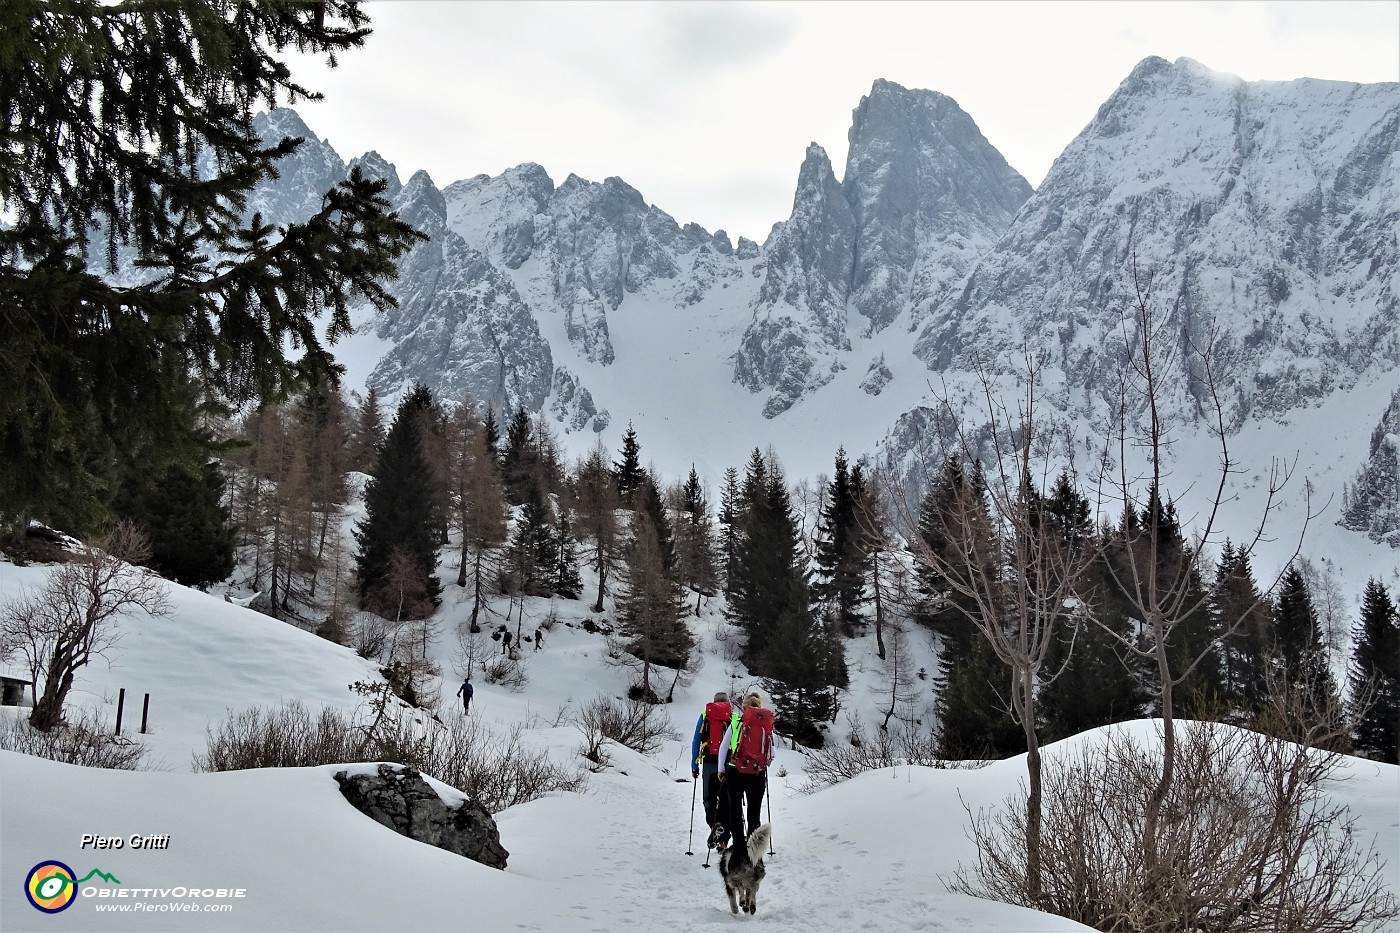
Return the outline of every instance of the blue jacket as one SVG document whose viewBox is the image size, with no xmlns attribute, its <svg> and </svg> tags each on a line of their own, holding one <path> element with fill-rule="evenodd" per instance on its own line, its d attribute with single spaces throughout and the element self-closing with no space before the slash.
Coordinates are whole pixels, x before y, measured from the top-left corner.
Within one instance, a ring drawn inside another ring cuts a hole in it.
<svg viewBox="0 0 1400 933">
<path fill-rule="evenodd" d="M 704 742 L 705 722 L 705 715 L 703 710 L 697 720 L 692 740 L 691 755 L 692 771 L 698 770 L 701 762 L 700 746 Z"/>
</svg>

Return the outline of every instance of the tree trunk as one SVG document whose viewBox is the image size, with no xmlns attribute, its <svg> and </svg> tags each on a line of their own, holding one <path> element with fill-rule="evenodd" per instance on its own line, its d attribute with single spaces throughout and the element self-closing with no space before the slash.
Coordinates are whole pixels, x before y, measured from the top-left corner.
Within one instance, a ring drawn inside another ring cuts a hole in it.
<svg viewBox="0 0 1400 933">
<path fill-rule="evenodd" d="M 875 629 L 878 657 L 883 661 L 886 657 L 886 649 L 883 638 L 883 625 L 884 619 L 882 595 L 880 583 L 878 552 L 872 552 L 872 574 L 875 608 Z"/>
<path fill-rule="evenodd" d="M 1145 875 L 1150 879 L 1157 873 L 1160 857 L 1158 841 L 1161 813 L 1174 781 L 1175 738 L 1174 733 L 1173 686 L 1167 651 L 1165 625 L 1160 614 L 1154 614 L 1153 623 L 1156 658 L 1161 685 L 1161 712 L 1163 732 L 1162 773 L 1145 806 L 1143 835 Z"/>
</svg>

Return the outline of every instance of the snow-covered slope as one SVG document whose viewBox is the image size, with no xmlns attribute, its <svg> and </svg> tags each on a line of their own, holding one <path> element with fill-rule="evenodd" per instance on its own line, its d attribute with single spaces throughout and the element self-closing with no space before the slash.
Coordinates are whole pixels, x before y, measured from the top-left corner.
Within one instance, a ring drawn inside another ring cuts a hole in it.
<svg viewBox="0 0 1400 933">
<path fill-rule="evenodd" d="M 701 650 L 696 681 L 678 688 L 675 705 L 663 709 L 680 734 L 649 757 L 614 747 L 611 767 L 590 776 L 582 793 L 556 793 L 495 815 L 510 864 L 501 872 L 405 838 L 359 814 L 338 794 L 334 766 L 208 774 L 189 773 L 191 754 L 204 748 L 204 729 L 231 711 L 298 698 L 310 705 L 353 706 L 348 683 L 374 676 L 369 663 L 326 641 L 214 597 L 171 586 L 175 611 L 170 617 L 124 616 L 110 668 L 98 664 L 81 672 L 72 702 L 113 718 L 116 685 L 152 692 L 152 732 L 146 738 L 167 768 L 158 772 L 98 772 L 0 751 L 0 928 L 7 930 L 462 930 L 731 929 L 733 923 L 716 871 L 703 869 L 703 828 L 690 835 L 689 727 L 714 689 L 748 685 L 742 670 L 723 659 L 723 621 L 713 605 L 692 622 Z M 781 931 L 918 930 L 1045 931 L 1085 929 L 1059 918 L 949 892 L 942 879 L 975 854 L 965 834 L 968 811 L 1001 804 L 1025 773 L 1022 757 L 970 771 L 902 767 L 872 772 L 807 797 L 795 793 L 805 780 L 802 755 L 781 748 L 772 784 L 774 847 L 754 922 Z M 583 603 L 564 600 L 552 604 L 559 618 L 542 651 L 523 656 L 529 683 L 518 693 L 478 681 L 473 713 L 493 730 L 523 726 L 525 741 L 561 762 L 576 762 L 580 733 L 558 722 L 560 713 L 598 695 L 620 695 L 630 674 L 608 663 L 605 639 L 576 625 L 589 614 Z M 1400 830 L 1394 818 L 1400 768 L 1349 758 L 1327 793 L 1355 816 L 1360 837 L 1391 859 L 1384 881 L 1400 891 Z M 102 871 L 82 883 L 75 906 L 49 917 L 26 902 L 23 881 L 30 868 L 49 860 L 61 861 L 83 877 Z M 442 699 L 452 703 L 454 632 L 470 610 L 450 584 L 429 653 L 448 671 Z M 867 644 L 852 642 L 853 689 L 843 700 L 856 718 L 871 723 L 879 700 L 869 692 L 881 675 Z M 45 569 L 0 563 L 0 603 L 43 580 Z M 166 849 L 100 849 L 81 844 L 84 836 L 170 836 Z M 1047 748 L 1046 759 L 1107 738 L 1102 729 Z M 526 611 L 536 624 L 552 606 L 533 599 Z M 1151 723 L 1118 726 L 1150 741 Z M 186 910 L 232 904 L 227 913 Z M 98 913 L 98 905 L 120 905 L 127 911 Z M 457 793 L 438 783 L 438 793 L 451 802 Z"/>
</svg>

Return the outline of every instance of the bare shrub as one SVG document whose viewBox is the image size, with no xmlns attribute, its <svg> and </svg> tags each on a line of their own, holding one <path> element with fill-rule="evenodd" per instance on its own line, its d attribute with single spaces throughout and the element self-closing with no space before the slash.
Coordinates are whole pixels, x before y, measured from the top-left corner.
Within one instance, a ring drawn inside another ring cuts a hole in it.
<svg viewBox="0 0 1400 933">
<path fill-rule="evenodd" d="M 1159 782 L 1160 754 L 1121 732 L 1112 733 L 1106 746 L 1085 743 L 1076 753 L 1055 758 L 1047 775 L 1040 885 L 1034 898 L 1027 883 L 1023 796 L 1011 795 L 1002 807 L 973 815 L 970 833 L 979 853 L 974 868 L 960 867 L 948 885 L 954 890 L 1054 913 L 1099 929 L 1167 933 L 1186 930 L 1233 931 L 1351 931 L 1377 927 L 1400 914 L 1395 897 L 1386 890 L 1381 860 L 1371 845 L 1363 845 L 1346 810 L 1328 803 L 1322 786 L 1340 760 L 1337 756 L 1230 727 L 1196 723 L 1183 730 L 1177 750 L 1179 769 L 1158 824 L 1159 857 L 1154 862 L 1143 855 L 1148 802 Z"/>
<path fill-rule="evenodd" d="M 206 752 L 194 756 L 194 769 L 200 771 L 223 771 L 271 767 L 299 767 L 377 759 L 362 755 L 363 735 L 350 716 L 337 709 L 327 706 L 314 716 L 301 701 L 295 700 L 274 709 L 251 708 L 230 716 L 217 729 L 207 728 Z"/>
<path fill-rule="evenodd" d="M 603 739 L 611 740 L 642 754 L 650 754 L 658 750 L 662 739 L 678 737 L 668 717 L 655 706 L 642 700 L 634 699 L 623 701 L 600 695 L 582 706 L 575 723 L 584 734 L 586 746 L 591 752 L 600 753 Z M 587 752 L 582 752 L 588 760 L 603 763 Z"/>
<path fill-rule="evenodd" d="M 87 767 L 127 770 L 143 770 L 148 749 L 143 743 L 128 737 L 112 735 L 94 713 L 84 711 L 66 724 L 48 732 L 37 731 L 24 720 L 6 717 L 0 729 L 0 748 L 50 760 Z"/>
<path fill-rule="evenodd" d="M 327 707 L 314 716 L 297 700 L 275 709 L 252 708 L 227 719 L 217 730 L 210 730 L 207 751 L 193 760 L 197 771 L 220 771 L 267 767 L 300 767 L 368 761 L 388 761 L 410 765 L 465 793 L 493 813 L 551 792 L 581 790 L 583 775 L 554 763 L 545 750 L 528 748 L 521 740 L 522 728 L 516 727 L 504 734 L 494 732 L 486 725 L 453 710 L 444 721 L 398 705 L 387 689 L 360 691 L 369 697 L 369 708 L 358 717 Z"/>
<path fill-rule="evenodd" d="M 806 780 L 799 789 L 799 793 L 808 794 L 841 783 L 869 770 L 913 765 L 941 769 L 973 769 L 985 765 L 983 761 L 949 761 L 937 757 L 937 741 L 931 732 L 921 732 L 906 723 L 893 730 L 876 729 L 873 736 L 867 737 L 859 725 L 852 725 L 849 743 L 833 741 L 808 756 L 805 768 Z"/>
<path fill-rule="evenodd" d="M 447 715 L 445 724 L 434 732 L 438 739 L 430 745 L 422 769 L 466 794 L 493 813 L 537 798 L 551 792 L 582 790 L 584 775 L 552 762 L 546 750 L 529 748 L 522 741 L 523 728 L 517 725 L 504 734 L 492 730 L 480 720 L 454 711 Z"/>
<path fill-rule="evenodd" d="M 501 654 L 481 663 L 485 679 L 489 684 L 504 686 L 515 692 L 520 692 L 528 681 L 523 665 L 517 657 Z"/>
</svg>

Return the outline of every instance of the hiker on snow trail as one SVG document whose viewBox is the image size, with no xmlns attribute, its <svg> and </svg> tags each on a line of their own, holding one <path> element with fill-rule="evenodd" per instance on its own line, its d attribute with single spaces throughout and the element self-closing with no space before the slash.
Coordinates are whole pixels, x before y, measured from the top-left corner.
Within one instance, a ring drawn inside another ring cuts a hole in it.
<svg viewBox="0 0 1400 933">
<path fill-rule="evenodd" d="M 730 722 L 732 710 L 727 694 L 721 691 L 714 694 L 714 700 L 707 704 L 698 719 L 692 741 L 692 778 L 699 778 L 703 767 L 703 801 L 706 824 L 709 829 L 707 847 L 717 848 L 728 835 L 725 831 L 725 815 L 720 808 L 721 784 L 718 778 L 718 756 L 724 733 Z"/>
<path fill-rule="evenodd" d="M 762 694 L 756 689 L 751 689 L 744 698 L 742 712 L 735 711 L 720 744 L 717 766 L 719 780 L 723 781 L 728 813 L 726 827 L 733 837 L 734 844 L 742 851 L 748 835 L 756 830 L 760 823 L 762 799 L 767 787 L 767 771 L 773 757 L 773 711 L 762 706 Z M 745 821 L 745 803 L 748 817 Z"/>
<path fill-rule="evenodd" d="M 464 708 L 464 713 L 470 713 L 470 706 L 474 691 L 474 687 L 468 675 L 456 693 L 463 698 Z"/>
</svg>

